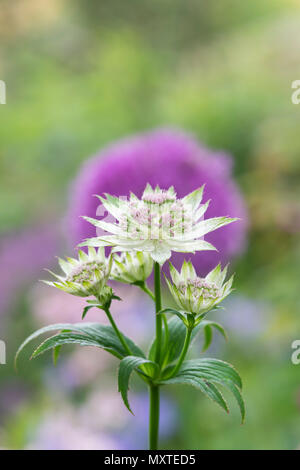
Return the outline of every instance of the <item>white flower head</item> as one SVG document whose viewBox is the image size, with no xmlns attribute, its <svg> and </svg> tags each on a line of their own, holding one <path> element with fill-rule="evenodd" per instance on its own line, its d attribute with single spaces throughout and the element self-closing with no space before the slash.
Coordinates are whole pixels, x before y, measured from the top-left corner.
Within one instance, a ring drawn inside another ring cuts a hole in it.
<svg viewBox="0 0 300 470">
<path fill-rule="evenodd" d="M 119 282 L 130 284 L 136 283 L 143 282 L 149 277 L 152 271 L 153 267 L 153 260 L 149 253 L 137 252 L 125 252 L 118 255 L 113 255 L 113 260 L 110 278 Z"/>
<path fill-rule="evenodd" d="M 148 183 L 140 200 L 132 192 L 128 201 L 107 195 L 106 199 L 98 196 L 106 210 L 116 219 L 116 223 L 109 223 L 91 218 L 83 217 L 97 227 L 107 231 L 110 235 L 91 238 L 80 244 L 84 246 L 112 246 L 114 251 L 139 251 L 148 252 L 153 260 L 162 264 L 171 257 L 171 252 L 192 252 L 204 250 L 214 250 L 213 245 L 201 239 L 208 233 L 237 220 L 232 218 L 224 217 L 219 217 L 203 220 L 204 215 L 210 203 L 201 204 L 204 186 L 181 199 L 177 198 L 174 188 L 170 186 L 168 190 L 161 189 L 157 186 L 154 190 Z"/>
<path fill-rule="evenodd" d="M 224 283 L 227 271 L 227 266 L 223 271 L 220 264 L 215 267 L 205 278 L 198 277 L 192 263 L 184 261 L 180 273 L 179 273 L 170 262 L 170 272 L 173 283 L 166 279 L 169 289 L 176 302 L 185 312 L 197 315 L 203 315 L 217 306 L 230 294 L 233 280 L 233 276 Z"/>
<path fill-rule="evenodd" d="M 57 275 L 48 270 L 53 275 L 57 278 L 57 281 L 42 281 L 49 285 L 60 289 L 71 294 L 82 297 L 95 296 L 104 303 L 112 294 L 112 290 L 107 284 L 111 268 L 111 257 L 108 261 L 105 256 L 104 248 L 100 248 L 96 251 L 94 247 L 89 247 L 87 254 L 80 250 L 78 250 L 78 259 L 71 258 L 67 258 L 67 262 L 59 257 L 58 260 L 61 268 L 64 272 L 64 276 Z"/>
</svg>

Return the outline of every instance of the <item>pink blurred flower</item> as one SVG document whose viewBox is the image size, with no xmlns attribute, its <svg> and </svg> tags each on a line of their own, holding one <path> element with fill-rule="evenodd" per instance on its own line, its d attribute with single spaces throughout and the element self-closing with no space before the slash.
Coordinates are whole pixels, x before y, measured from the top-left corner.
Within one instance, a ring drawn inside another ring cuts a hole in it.
<svg viewBox="0 0 300 470">
<path fill-rule="evenodd" d="M 17 291 L 29 282 L 36 281 L 40 278 L 43 268 L 49 265 L 53 260 L 58 251 L 59 237 L 57 230 L 54 226 L 55 224 L 43 225 L 24 230 L 21 232 L 7 235 L 0 240 L 0 314 L 5 312 L 16 298 Z"/>
<path fill-rule="evenodd" d="M 29 450 L 113 450 L 119 448 L 119 444 L 114 438 L 110 437 L 104 432 L 95 432 L 88 427 L 84 427 L 71 408 L 67 409 L 64 406 L 64 409 L 45 415 L 37 430 L 36 435 L 26 447 Z"/>
</svg>

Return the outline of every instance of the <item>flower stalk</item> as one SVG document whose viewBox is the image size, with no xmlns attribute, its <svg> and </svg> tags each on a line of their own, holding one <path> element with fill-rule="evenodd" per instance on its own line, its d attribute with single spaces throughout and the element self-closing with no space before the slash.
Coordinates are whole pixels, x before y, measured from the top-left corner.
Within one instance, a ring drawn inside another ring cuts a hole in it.
<svg viewBox="0 0 300 470">
<path fill-rule="evenodd" d="M 160 411 L 159 407 L 160 397 L 160 391 L 158 385 L 151 384 L 149 388 L 149 401 L 150 399 L 149 408 L 149 450 L 157 450 L 158 446 L 159 424 L 159 415 Z M 161 361 L 161 353 L 162 331 L 162 316 L 157 312 L 160 312 L 162 304 L 161 301 L 161 281 L 160 276 L 161 276 L 159 263 L 155 261 L 154 266 L 154 285 L 155 301 L 156 323 L 156 341 L 155 362 L 160 365 Z"/>
<path fill-rule="evenodd" d="M 173 378 L 178 372 L 185 358 L 188 351 L 191 339 L 191 336 L 193 328 L 187 328 L 186 333 L 184 344 L 179 358 L 177 363 L 175 367 L 172 371 L 170 375 L 169 375 L 164 379 L 167 380 Z"/>
<path fill-rule="evenodd" d="M 153 293 L 148 287 L 144 281 L 143 283 L 137 284 L 135 285 L 138 285 L 141 289 L 143 291 L 154 301 L 155 301 L 155 295 Z"/>
<path fill-rule="evenodd" d="M 155 262 L 154 267 L 154 282 L 155 300 L 156 322 L 156 352 L 155 361 L 160 365 L 161 355 L 161 350 L 162 330 L 162 317 L 157 313 L 161 311 L 162 306 L 161 301 L 161 286 L 160 271 L 160 267 L 159 263 Z"/>
<path fill-rule="evenodd" d="M 149 387 L 149 400 L 150 404 L 149 423 L 149 450 L 158 450 L 158 445 L 159 429 L 160 395 L 159 386 L 151 384 Z"/>
<path fill-rule="evenodd" d="M 111 324 L 111 325 L 120 341 L 128 355 L 132 355 L 132 353 L 124 338 L 122 334 L 118 328 L 110 312 L 109 308 L 104 308 L 104 310 Z"/>
</svg>

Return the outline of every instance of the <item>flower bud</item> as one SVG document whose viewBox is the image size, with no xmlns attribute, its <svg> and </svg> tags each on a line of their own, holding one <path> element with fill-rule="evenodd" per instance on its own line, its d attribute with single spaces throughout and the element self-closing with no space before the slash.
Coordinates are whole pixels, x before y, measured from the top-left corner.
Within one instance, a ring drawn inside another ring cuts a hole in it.
<svg viewBox="0 0 300 470">
<path fill-rule="evenodd" d="M 153 267 L 153 261 L 150 255 L 146 252 L 124 252 L 120 255 L 114 255 L 113 260 L 110 278 L 119 282 L 131 284 L 145 282 L 150 275 L 152 271 Z"/>
<path fill-rule="evenodd" d="M 179 307 L 183 309 L 186 313 L 191 313 L 195 315 L 203 315 L 217 306 L 230 294 L 233 280 L 233 275 L 228 281 L 224 283 L 227 270 L 227 266 L 223 271 L 220 264 L 215 267 L 205 278 L 198 277 L 192 263 L 185 261 L 182 266 L 180 274 L 170 263 L 170 272 L 173 283 L 166 279 L 170 291 Z"/>
<path fill-rule="evenodd" d="M 49 271 L 52 274 L 59 280 L 57 281 L 42 281 L 47 284 L 65 291 L 70 294 L 83 297 L 94 296 L 103 304 L 109 301 L 112 295 L 112 289 L 107 284 L 111 268 L 111 259 L 107 260 L 105 256 L 104 248 L 99 248 L 97 252 L 94 248 L 89 247 L 87 254 L 80 250 L 78 252 L 78 259 L 71 258 L 67 258 L 67 261 L 62 259 L 58 259 L 60 266 L 64 272 L 64 276 L 57 275 Z"/>
</svg>

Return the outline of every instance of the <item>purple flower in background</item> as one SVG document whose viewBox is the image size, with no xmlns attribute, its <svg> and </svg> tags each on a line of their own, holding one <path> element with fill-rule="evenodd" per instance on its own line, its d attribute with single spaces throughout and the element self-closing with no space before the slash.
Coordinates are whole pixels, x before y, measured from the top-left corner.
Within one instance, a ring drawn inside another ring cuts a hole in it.
<svg viewBox="0 0 300 470">
<path fill-rule="evenodd" d="M 205 183 L 204 202 L 211 198 L 211 203 L 206 214 L 206 218 L 221 216 L 239 217 L 241 220 L 207 235 L 205 239 L 216 247 L 220 252 L 202 252 L 189 256 L 200 273 L 204 274 L 220 261 L 225 262 L 241 252 L 245 245 L 245 239 L 247 223 L 247 213 L 243 199 L 239 190 L 232 177 L 232 161 L 231 157 L 221 152 L 214 152 L 204 147 L 191 136 L 179 131 L 162 129 L 123 140 L 107 148 L 84 164 L 71 189 L 70 206 L 68 216 L 68 224 L 71 242 L 76 244 L 88 237 L 93 237 L 97 234 L 95 227 L 79 217 L 83 215 L 96 217 L 99 200 L 92 195 L 106 192 L 116 196 L 128 196 L 131 190 L 140 198 L 147 183 L 153 186 L 158 185 L 165 189 L 173 185 L 179 197 L 183 197 L 188 193 L 198 188 Z M 186 255 L 175 253 L 171 259 L 177 268 Z"/>
<path fill-rule="evenodd" d="M 28 400 L 31 394 L 30 390 L 23 381 L 17 378 L 13 378 L 11 379 L 7 379 L 1 383 L 0 392 L 0 427 L 5 423 L 5 419 L 8 417 L 12 418 L 13 416 L 17 415 L 20 410 Z"/>
<path fill-rule="evenodd" d="M 43 450 L 117 450 L 143 449 L 147 447 L 148 411 L 148 401 L 147 394 L 132 394 L 131 401 L 136 416 L 132 416 L 124 406 L 117 391 L 109 388 L 101 390 L 99 386 L 91 394 L 83 404 L 71 405 L 67 394 L 68 401 L 63 401 L 61 396 L 60 406 L 53 405 L 40 416 L 40 420 L 31 431 L 26 449 Z M 175 402 L 169 397 L 161 396 L 161 404 L 160 434 L 163 439 L 171 438 L 178 430 L 179 419 L 178 410 Z M 56 394 L 60 389 L 56 387 Z"/>
<path fill-rule="evenodd" d="M 16 298 L 16 291 L 29 281 L 36 281 L 40 278 L 42 269 L 53 261 L 54 257 L 58 250 L 59 238 L 55 224 L 40 226 L 24 230 L 22 232 L 3 237 L 0 241 L 0 314 L 4 312 L 9 307 L 12 300 Z"/>
<path fill-rule="evenodd" d="M 130 401 L 134 412 L 134 416 L 128 414 L 128 422 L 126 425 L 126 432 L 124 432 L 117 434 L 118 439 L 123 442 L 123 447 L 119 450 L 147 449 L 148 414 L 148 408 L 149 406 L 147 394 L 142 394 L 138 395 L 133 395 Z M 160 439 L 166 439 L 172 437 L 178 430 L 179 419 L 178 410 L 175 402 L 168 396 L 162 395 L 160 405 Z"/>
<path fill-rule="evenodd" d="M 271 314 L 270 313 L 272 309 L 271 305 L 264 301 L 256 299 L 254 299 L 239 295 L 234 295 L 225 300 L 226 314 L 223 320 L 225 327 L 230 329 L 234 333 L 243 341 L 246 339 L 257 338 L 263 333 L 264 334 L 270 323 Z"/>
<path fill-rule="evenodd" d="M 35 433 L 31 433 L 31 440 L 26 447 L 26 450 L 112 450 L 118 449 L 122 444 L 103 432 L 96 432 L 86 427 L 82 427 L 70 409 L 67 410 L 49 414 L 45 416 Z"/>
</svg>

